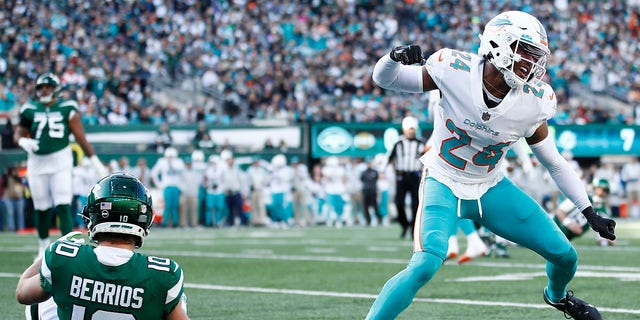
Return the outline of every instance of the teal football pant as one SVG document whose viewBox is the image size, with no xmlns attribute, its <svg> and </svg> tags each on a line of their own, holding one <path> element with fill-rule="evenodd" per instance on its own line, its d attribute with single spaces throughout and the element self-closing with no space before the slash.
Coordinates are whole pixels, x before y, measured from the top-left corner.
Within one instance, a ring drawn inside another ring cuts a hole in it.
<svg viewBox="0 0 640 320">
<path fill-rule="evenodd" d="M 570 243 L 540 205 L 506 178 L 490 189 L 478 200 L 459 200 L 448 187 L 432 178 L 422 179 L 421 190 L 421 211 L 418 216 L 415 227 L 419 231 L 414 238 L 414 253 L 406 268 L 388 280 L 370 310 L 366 319 L 394 319 L 410 304 L 418 290 L 430 280 L 442 264 L 446 256 L 449 236 L 456 229 L 459 218 L 471 219 L 478 222 L 497 235 L 530 249 L 547 259 L 548 293 L 552 300 L 557 301 L 565 295 L 566 286 L 573 277 L 577 267 L 577 253 Z"/>
</svg>

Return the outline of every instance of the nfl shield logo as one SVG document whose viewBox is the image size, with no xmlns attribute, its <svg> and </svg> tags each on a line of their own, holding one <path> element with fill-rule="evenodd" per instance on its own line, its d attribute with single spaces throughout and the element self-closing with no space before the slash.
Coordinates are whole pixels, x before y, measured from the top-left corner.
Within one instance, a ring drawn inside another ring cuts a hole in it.
<svg viewBox="0 0 640 320">
<path fill-rule="evenodd" d="M 489 120 L 491 116 L 489 112 L 484 112 L 482 115 L 482 119 L 483 121 L 487 121 Z"/>
</svg>

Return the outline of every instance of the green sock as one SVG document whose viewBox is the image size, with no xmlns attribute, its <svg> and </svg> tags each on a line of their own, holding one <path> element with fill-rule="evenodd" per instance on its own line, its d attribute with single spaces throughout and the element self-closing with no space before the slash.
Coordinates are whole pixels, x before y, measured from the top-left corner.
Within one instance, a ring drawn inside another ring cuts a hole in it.
<svg viewBox="0 0 640 320">
<path fill-rule="evenodd" d="M 65 235 L 73 230 L 73 223 L 71 213 L 71 205 L 58 205 L 55 209 L 56 214 L 59 220 L 59 226 L 62 235 Z"/>
<path fill-rule="evenodd" d="M 35 210 L 34 222 L 37 227 L 38 235 L 40 239 L 49 239 L 49 232 L 51 220 L 51 215 L 50 217 L 51 209 L 45 210 Z"/>
</svg>

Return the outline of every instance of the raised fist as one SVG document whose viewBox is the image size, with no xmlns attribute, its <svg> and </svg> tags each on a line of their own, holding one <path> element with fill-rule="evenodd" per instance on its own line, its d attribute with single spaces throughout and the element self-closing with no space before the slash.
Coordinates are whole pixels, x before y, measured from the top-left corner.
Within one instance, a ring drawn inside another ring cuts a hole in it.
<svg viewBox="0 0 640 320">
<path fill-rule="evenodd" d="M 417 63 L 422 63 L 423 59 L 424 60 L 420 46 L 413 44 L 412 45 L 398 46 L 392 49 L 390 53 L 390 57 L 393 61 L 400 62 L 405 65 L 409 65 Z"/>
</svg>

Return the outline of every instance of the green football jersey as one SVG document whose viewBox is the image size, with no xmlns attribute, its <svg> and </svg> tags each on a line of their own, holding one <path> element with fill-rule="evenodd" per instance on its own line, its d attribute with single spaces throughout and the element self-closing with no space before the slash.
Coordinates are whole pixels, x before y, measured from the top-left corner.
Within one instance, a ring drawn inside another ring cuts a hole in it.
<svg viewBox="0 0 640 320">
<path fill-rule="evenodd" d="M 60 100 L 48 107 L 37 101 L 33 101 L 22 106 L 20 112 L 20 125 L 29 129 L 31 138 L 39 140 L 39 150 L 34 153 L 43 155 L 52 153 L 63 149 L 69 145 L 69 136 L 70 134 L 69 121 L 77 111 L 77 102 L 73 100 Z"/>
<path fill-rule="evenodd" d="M 591 228 L 584 216 L 570 200 L 566 199 L 561 206 L 566 204 L 566 208 L 570 206 L 574 208 L 568 211 L 566 219 L 570 219 L 581 227 L 583 234 Z M 592 206 L 595 212 L 602 216 L 608 216 L 610 215 L 607 204 L 599 198 L 595 199 L 589 196 L 590 201 L 592 202 Z M 573 232 L 568 228 L 561 223 L 558 217 L 554 215 L 553 219 L 554 221 L 569 240 L 571 240 L 581 235 Z"/>
<path fill-rule="evenodd" d="M 135 252 L 128 262 L 118 266 L 110 266 L 100 263 L 97 258 L 94 247 L 90 245 L 59 241 L 51 245 L 45 252 L 45 259 L 40 269 L 41 285 L 44 290 L 51 293 L 58 307 L 58 315 L 60 319 L 82 319 L 86 320 L 99 319 L 164 319 L 180 302 L 184 291 L 182 270 L 178 264 L 171 259 L 149 256 Z"/>
</svg>

